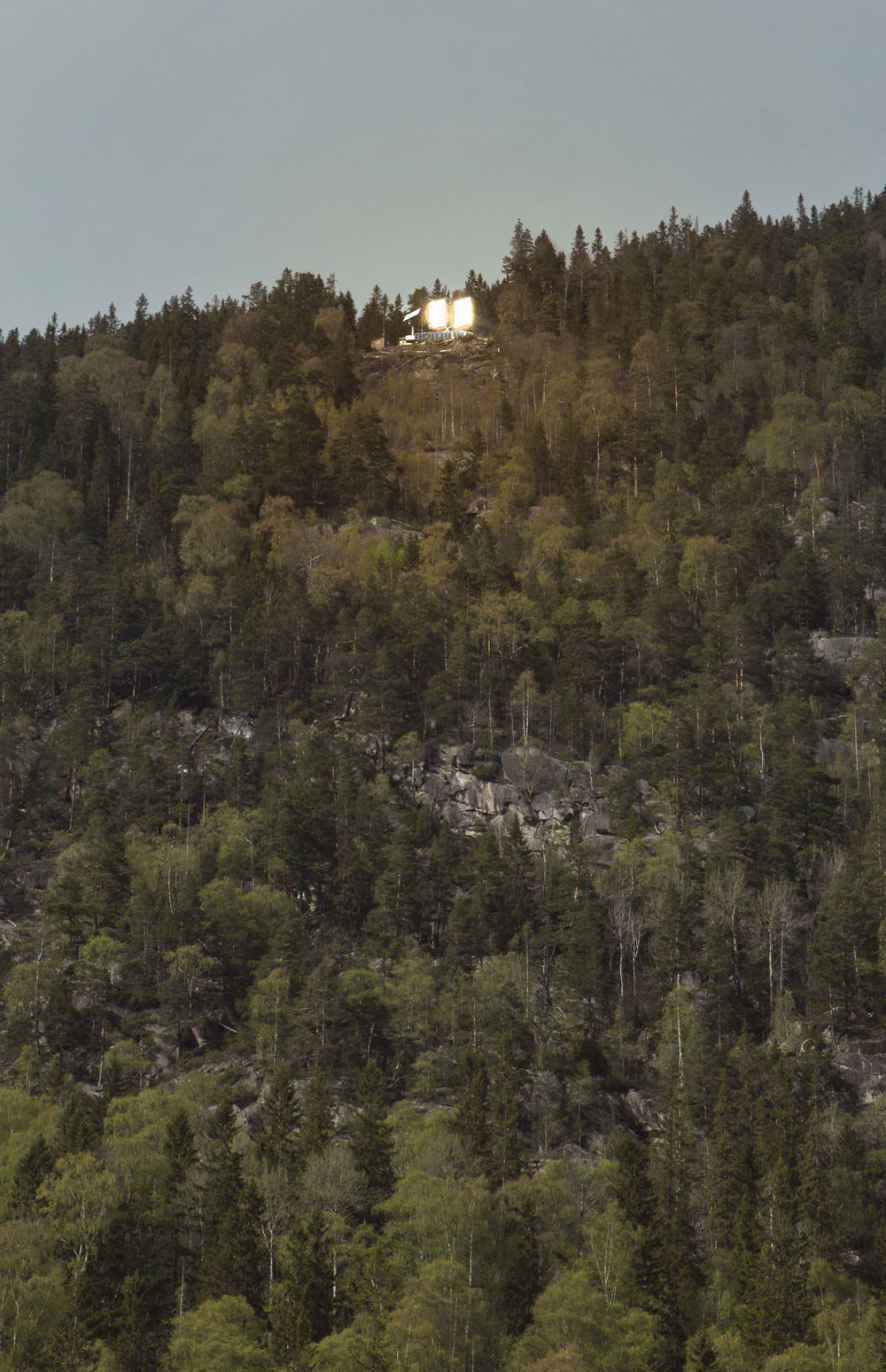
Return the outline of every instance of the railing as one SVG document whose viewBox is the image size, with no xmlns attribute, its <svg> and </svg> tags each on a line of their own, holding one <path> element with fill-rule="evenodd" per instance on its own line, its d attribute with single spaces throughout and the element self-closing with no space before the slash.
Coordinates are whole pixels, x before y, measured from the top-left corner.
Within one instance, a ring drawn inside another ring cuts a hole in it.
<svg viewBox="0 0 886 1372">
<path fill-rule="evenodd" d="M 449 341 L 470 335 L 472 331 L 465 329 L 455 329 L 448 327 L 443 329 L 433 330 L 420 330 L 399 340 L 400 343 L 423 343 L 431 341 Z"/>
</svg>

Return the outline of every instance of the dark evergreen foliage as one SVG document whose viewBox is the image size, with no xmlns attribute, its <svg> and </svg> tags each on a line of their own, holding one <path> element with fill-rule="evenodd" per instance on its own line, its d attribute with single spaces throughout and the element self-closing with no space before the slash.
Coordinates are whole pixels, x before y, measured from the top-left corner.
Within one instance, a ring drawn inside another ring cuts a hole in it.
<svg viewBox="0 0 886 1372">
<path fill-rule="evenodd" d="M 0 337 L 0 893 L 3 999 L 0 1045 L 0 1350 L 11 1366 L 160 1369 L 178 1316 L 237 1320 L 279 1368 L 592 1366 L 761 1369 L 773 1357 L 874 1368 L 883 1363 L 885 1165 L 878 1076 L 884 1044 L 883 596 L 886 585 L 886 192 L 764 221 L 746 193 L 726 223 L 702 228 L 672 212 L 654 231 L 605 243 L 578 226 L 568 252 L 518 220 L 497 282 L 467 276 L 478 316 L 474 338 L 398 348 L 406 306 L 377 287 L 360 315 L 333 279 L 297 272 L 201 309 L 189 292 L 123 322 L 111 306 L 85 325 Z"/>
</svg>

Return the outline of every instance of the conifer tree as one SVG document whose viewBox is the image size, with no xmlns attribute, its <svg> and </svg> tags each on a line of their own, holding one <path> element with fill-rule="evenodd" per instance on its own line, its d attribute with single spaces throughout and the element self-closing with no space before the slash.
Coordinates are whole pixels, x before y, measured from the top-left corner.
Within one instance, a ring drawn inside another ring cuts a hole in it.
<svg viewBox="0 0 886 1372">
<path fill-rule="evenodd" d="M 332 1291 L 333 1287 L 332 1268 L 324 1246 L 322 1215 L 315 1211 L 291 1230 L 280 1246 L 280 1276 L 272 1291 L 270 1306 L 270 1320 L 275 1358 L 286 1366 L 306 1370 L 310 1367 L 308 1346 L 326 1337 L 331 1332 L 333 1308 Z"/>
<path fill-rule="evenodd" d="M 301 1127 L 299 1137 L 301 1154 L 304 1159 L 322 1152 L 334 1135 L 334 1112 L 335 1100 L 322 1062 L 319 1057 L 304 1092 L 301 1109 Z"/>
<path fill-rule="evenodd" d="M 256 1139 L 259 1154 L 271 1168 L 281 1168 L 294 1179 L 303 1160 L 300 1132 L 301 1109 L 296 1096 L 293 1082 L 287 1068 L 280 1068 L 273 1076 L 267 1096 L 263 1102 Z"/>
<path fill-rule="evenodd" d="M 472 1054 L 468 1054 L 462 1068 L 463 1079 L 454 1121 L 454 1127 L 463 1146 L 471 1175 L 485 1175 L 488 1165 L 490 1146 L 488 1108 L 489 1080 L 485 1064 Z"/>
<path fill-rule="evenodd" d="M 356 1166 L 367 1179 L 367 1209 L 369 1213 L 389 1195 L 395 1183 L 392 1162 L 393 1147 L 384 1096 L 384 1084 L 381 1072 L 371 1059 L 361 1073 L 357 1087 L 357 1099 L 360 1108 L 351 1145 Z"/>
<path fill-rule="evenodd" d="M 207 1148 L 206 1175 L 202 1200 L 202 1239 L 197 1289 L 200 1300 L 215 1299 L 228 1295 L 245 1297 L 255 1310 L 260 1310 L 262 1303 L 261 1260 L 256 1218 L 259 1210 L 259 1201 L 253 1190 L 243 1182 L 241 1158 L 235 1144 L 235 1118 L 232 1105 L 226 1104 L 218 1108 Z"/>
</svg>

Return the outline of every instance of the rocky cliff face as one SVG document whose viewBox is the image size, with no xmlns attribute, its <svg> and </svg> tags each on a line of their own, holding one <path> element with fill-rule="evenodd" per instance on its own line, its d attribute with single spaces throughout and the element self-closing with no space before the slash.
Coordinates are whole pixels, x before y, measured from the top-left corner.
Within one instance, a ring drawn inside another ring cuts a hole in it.
<svg viewBox="0 0 886 1372">
<path fill-rule="evenodd" d="M 441 747 L 414 784 L 417 800 L 433 807 L 453 829 L 470 835 L 503 828 L 516 819 L 527 845 L 536 852 L 565 839 L 568 828 L 577 822 L 582 839 L 596 841 L 601 858 L 608 857 L 617 840 L 611 831 L 604 793 L 596 784 L 590 765 L 585 762 L 564 762 L 534 747 L 514 747 L 499 754 L 465 744 Z"/>
<path fill-rule="evenodd" d="M 837 635 L 818 630 L 809 635 L 813 653 L 820 660 L 826 663 L 844 679 L 848 681 L 853 665 L 877 643 L 875 636 L 855 635 Z"/>
</svg>

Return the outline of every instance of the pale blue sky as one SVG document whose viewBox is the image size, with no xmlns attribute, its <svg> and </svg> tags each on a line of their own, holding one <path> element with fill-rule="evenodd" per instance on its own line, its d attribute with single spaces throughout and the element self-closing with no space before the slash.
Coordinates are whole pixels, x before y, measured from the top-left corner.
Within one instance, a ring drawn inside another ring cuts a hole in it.
<svg viewBox="0 0 886 1372">
<path fill-rule="evenodd" d="M 0 76 L 6 126 L 0 150 L 0 329 L 43 327 L 53 310 L 68 323 L 81 323 L 112 300 L 127 319 L 141 290 L 154 308 L 190 284 L 200 304 L 215 294 L 240 296 L 258 279 L 271 285 L 284 267 L 334 274 L 361 307 L 376 280 L 391 296 L 439 276 L 455 288 L 472 266 L 494 279 L 517 217 L 568 249 L 577 222 L 611 242 L 619 229 L 649 231 L 674 206 L 704 224 L 728 217 L 747 187 L 760 214 L 791 214 L 799 192 L 821 207 L 862 186 L 877 192 L 886 184 L 886 111 L 881 72 L 886 40 L 886 7 L 871 0 L 746 0 L 741 6 L 713 0 L 625 0 L 619 5 L 569 0 L 332 1 L 300 0 L 80 0 L 72 8 L 50 0 L 22 0 L 4 19 Z"/>
</svg>

